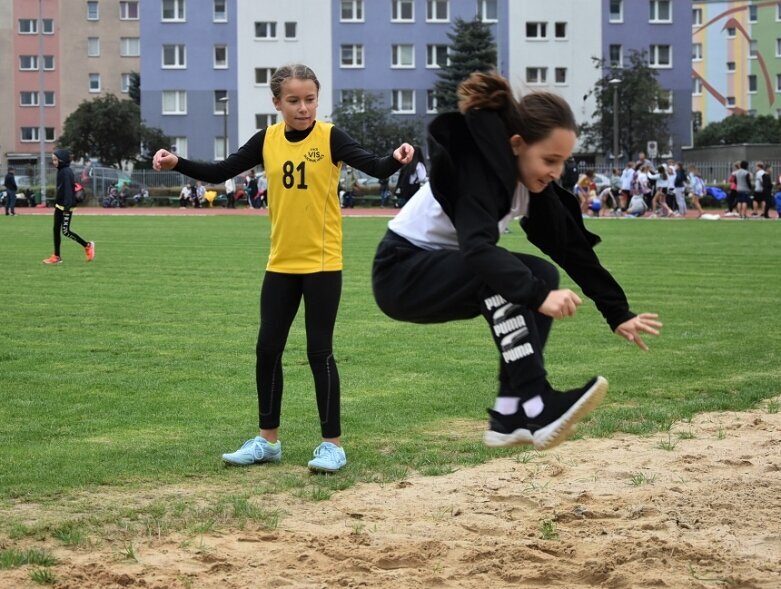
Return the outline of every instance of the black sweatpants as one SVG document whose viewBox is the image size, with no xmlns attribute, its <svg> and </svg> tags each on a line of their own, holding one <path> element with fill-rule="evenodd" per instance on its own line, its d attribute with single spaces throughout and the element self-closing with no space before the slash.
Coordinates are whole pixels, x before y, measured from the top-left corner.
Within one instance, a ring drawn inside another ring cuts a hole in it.
<svg viewBox="0 0 781 589">
<path fill-rule="evenodd" d="M 307 354 L 314 381 L 317 404 L 323 438 L 335 438 L 341 436 L 340 413 L 340 380 L 333 354 L 333 334 L 341 294 L 342 280 L 342 271 L 323 272 L 308 274 L 288 274 L 266 271 L 260 295 L 260 327 L 256 350 L 256 381 L 259 409 L 259 425 L 262 430 L 279 428 L 283 390 L 282 357 L 291 325 L 296 315 L 302 298 L 305 305 L 305 325 L 307 341 Z"/>
<path fill-rule="evenodd" d="M 390 317 L 402 321 L 417 323 L 440 323 L 483 316 L 487 322 L 495 345 L 499 353 L 499 396 L 518 397 L 523 401 L 543 392 L 547 386 L 543 352 L 552 324 L 552 319 L 524 306 L 510 303 L 493 291 L 467 268 L 458 250 L 422 250 L 390 230 L 379 245 L 374 261 L 372 281 L 375 299 L 381 310 Z M 526 254 L 514 253 L 535 275 L 553 289 L 558 288 L 559 276 L 555 266 L 540 258 Z"/>
<path fill-rule="evenodd" d="M 58 205 L 54 211 L 54 225 L 53 229 L 54 247 L 54 254 L 60 257 L 61 241 L 61 234 L 79 243 L 82 247 L 86 247 L 87 242 L 74 232 L 70 231 L 70 225 L 72 218 L 73 210 L 61 209 Z"/>
</svg>

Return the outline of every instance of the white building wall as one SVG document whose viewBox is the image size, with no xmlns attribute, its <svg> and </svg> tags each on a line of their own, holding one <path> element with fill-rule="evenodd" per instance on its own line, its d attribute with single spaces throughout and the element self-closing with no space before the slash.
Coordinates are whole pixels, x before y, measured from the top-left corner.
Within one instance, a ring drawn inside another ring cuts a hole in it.
<svg viewBox="0 0 781 589">
<path fill-rule="evenodd" d="M 256 114 L 276 114 L 269 85 L 255 85 L 255 68 L 273 68 L 292 63 L 304 63 L 313 69 L 321 84 L 318 112 L 318 120 L 324 120 L 330 117 L 333 108 L 331 17 L 331 0 L 237 1 L 237 37 L 238 107 L 239 145 L 245 143 L 257 130 L 255 126 Z M 277 22 L 277 40 L 259 40 L 255 38 L 255 22 Z M 291 40 L 285 39 L 285 22 L 297 22 L 297 37 Z"/>
<path fill-rule="evenodd" d="M 553 0 L 542 2 L 511 0 L 509 4 L 509 78 L 516 92 L 522 95 L 537 90 L 551 91 L 563 97 L 570 105 L 579 124 L 590 120 L 595 107 L 595 99 L 589 94 L 600 77 L 600 70 L 595 67 L 592 57 L 602 57 L 602 15 L 601 0 Z M 547 37 L 541 40 L 527 38 L 527 22 L 547 22 Z M 543 84 L 527 84 L 527 71 L 531 68 L 547 67 L 547 81 Z M 555 70 L 558 66 L 566 69 L 566 83 L 555 84 Z M 566 37 L 562 39 L 555 38 L 555 25 L 558 21 L 566 24 Z"/>
</svg>

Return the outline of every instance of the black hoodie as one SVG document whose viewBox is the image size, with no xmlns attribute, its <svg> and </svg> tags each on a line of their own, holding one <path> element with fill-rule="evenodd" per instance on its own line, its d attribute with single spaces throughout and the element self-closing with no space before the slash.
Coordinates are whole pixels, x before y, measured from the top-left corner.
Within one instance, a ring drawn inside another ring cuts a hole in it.
<svg viewBox="0 0 781 589">
<path fill-rule="evenodd" d="M 449 113 L 438 116 L 429 126 L 429 144 L 431 159 L 430 181 L 433 194 L 456 228 L 460 250 L 468 267 L 487 284 L 509 301 L 519 303 L 537 309 L 551 290 L 548 285 L 533 276 L 519 258 L 498 245 L 499 237 L 498 223 L 510 210 L 518 176 L 516 159 L 513 155 L 506 126 L 498 113 L 491 110 L 470 110 L 465 114 Z M 531 195 L 527 216 L 522 220 L 522 226 L 530 241 L 551 258 L 579 285 L 585 295 L 592 299 L 612 329 L 634 317 L 621 287 L 599 261 L 593 249 L 600 239 L 585 228 L 577 199 L 555 183 L 550 183 L 543 192 Z"/>
<path fill-rule="evenodd" d="M 56 187 L 56 195 L 55 204 L 67 210 L 72 209 L 76 204 L 74 194 L 74 190 L 75 178 L 72 170 L 70 167 L 70 154 L 67 149 L 59 148 L 53 152 L 57 157 L 59 161 L 57 166 Z"/>
</svg>

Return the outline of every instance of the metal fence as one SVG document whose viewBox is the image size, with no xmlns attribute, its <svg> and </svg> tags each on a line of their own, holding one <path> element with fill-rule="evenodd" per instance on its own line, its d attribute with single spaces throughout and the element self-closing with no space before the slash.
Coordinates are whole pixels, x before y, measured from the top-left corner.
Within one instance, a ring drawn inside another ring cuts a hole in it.
<svg viewBox="0 0 781 589">
<path fill-rule="evenodd" d="M 703 162 L 693 161 L 683 161 L 684 168 L 686 169 L 690 166 L 695 166 L 699 171 L 702 178 L 707 185 L 714 185 L 727 184 L 729 177 L 734 170 L 734 161 Z M 765 165 L 766 170 L 771 169 L 771 176 L 775 182 L 781 172 L 781 161 L 777 160 L 762 160 Z M 580 171 L 583 172 L 588 169 L 592 169 L 596 172 L 610 177 L 612 168 L 609 164 L 591 166 L 587 165 L 579 164 Z M 754 175 L 756 161 L 750 161 L 748 170 Z M 662 160 L 649 160 L 654 166 L 662 162 Z"/>
</svg>

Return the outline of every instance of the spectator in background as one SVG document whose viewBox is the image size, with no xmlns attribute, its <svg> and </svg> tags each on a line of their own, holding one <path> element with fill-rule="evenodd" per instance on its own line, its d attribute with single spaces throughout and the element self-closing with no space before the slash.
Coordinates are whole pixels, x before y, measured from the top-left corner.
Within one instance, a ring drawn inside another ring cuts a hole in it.
<svg viewBox="0 0 781 589">
<path fill-rule="evenodd" d="M 226 208 L 231 209 L 235 209 L 235 200 L 236 190 L 234 178 L 230 178 L 226 179 L 224 184 L 226 193 Z"/>
<path fill-rule="evenodd" d="M 380 204 L 381 208 L 385 208 L 389 204 L 390 198 L 389 182 L 389 178 L 379 179 L 380 200 Z"/>
<path fill-rule="evenodd" d="M 632 185 L 636 173 L 634 163 L 630 161 L 626 165 L 621 175 L 621 182 L 619 200 L 619 206 L 622 211 L 626 210 L 630 199 L 632 195 Z"/>
<path fill-rule="evenodd" d="M 192 188 L 191 183 L 186 183 L 182 188 L 179 195 L 179 208 L 186 208 L 188 203 L 190 199 L 190 195 Z"/>
<path fill-rule="evenodd" d="M 267 208 L 268 204 L 268 182 L 265 170 L 262 170 L 257 177 L 257 197 L 260 208 L 263 209 Z"/>
<path fill-rule="evenodd" d="M 357 177 L 353 168 L 348 165 L 344 165 L 345 170 L 344 177 L 342 184 L 343 191 L 342 200 L 342 208 L 354 208 L 354 199 L 357 188 Z"/>
<path fill-rule="evenodd" d="M 687 212 L 687 208 L 685 198 L 685 192 L 686 174 L 683 168 L 683 164 L 681 162 L 677 162 L 675 166 L 675 175 L 673 179 L 673 187 L 677 209 L 677 214 L 681 216 L 685 216 Z"/>
<path fill-rule="evenodd" d="M 249 172 L 245 180 L 245 191 L 250 207 L 255 209 L 260 208 L 260 203 L 258 197 L 258 181 L 255 170 L 253 167 Z"/>
<path fill-rule="evenodd" d="M 760 214 L 765 218 L 769 218 L 769 211 L 771 206 L 772 196 L 772 187 L 773 183 L 769 172 L 765 170 L 765 166 L 763 162 L 756 162 L 754 201 L 753 203 L 755 214 Z"/>
<path fill-rule="evenodd" d="M 596 193 L 596 185 L 594 181 L 594 170 L 586 170 L 584 174 L 580 177 L 575 186 L 575 194 L 578 198 L 582 214 L 587 215 L 589 211 L 590 196 L 592 191 Z"/>
<path fill-rule="evenodd" d="M 15 180 L 15 171 L 13 167 L 9 167 L 6 175 L 4 179 L 4 185 L 6 189 L 5 212 L 5 216 L 16 216 L 15 207 L 18 187 Z"/>
<path fill-rule="evenodd" d="M 689 196 L 695 209 L 698 211 L 698 218 L 703 216 L 703 211 L 700 200 L 706 193 L 706 188 L 703 180 L 697 167 L 691 164 L 688 169 L 688 176 L 687 181 L 689 188 Z"/>
<path fill-rule="evenodd" d="M 738 196 L 735 172 L 740 168 L 740 162 L 736 161 L 733 165 L 733 170 L 728 179 L 727 180 L 728 185 L 727 202 L 727 211 L 725 216 L 732 217 L 737 217 L 738 215 L 735 209 L 737 208 L 737 196 Z"/>
<path fill-rule="evenodd" d="M 401 209 L 409 200 L 428 179 L 426 167 L 423 161 L 422 151 L 420 146 L 415 146 L 413 160 L 401 168 L 399 174 L 396 192 L 397 196 L 397 206 Z"/>
<path fill-rule="evenodd" d="M 735 173 L 736 186 L 737 194 L 738 212 L 741 219 L 747 219 L 750 213 L 748 213 L 752 199 L 751 194 L 752 189 L 751 182 L 751 175 L 748 169 L 749 162 L 743 159 L 740 163 L 738 168 Z"/>
</svg>

